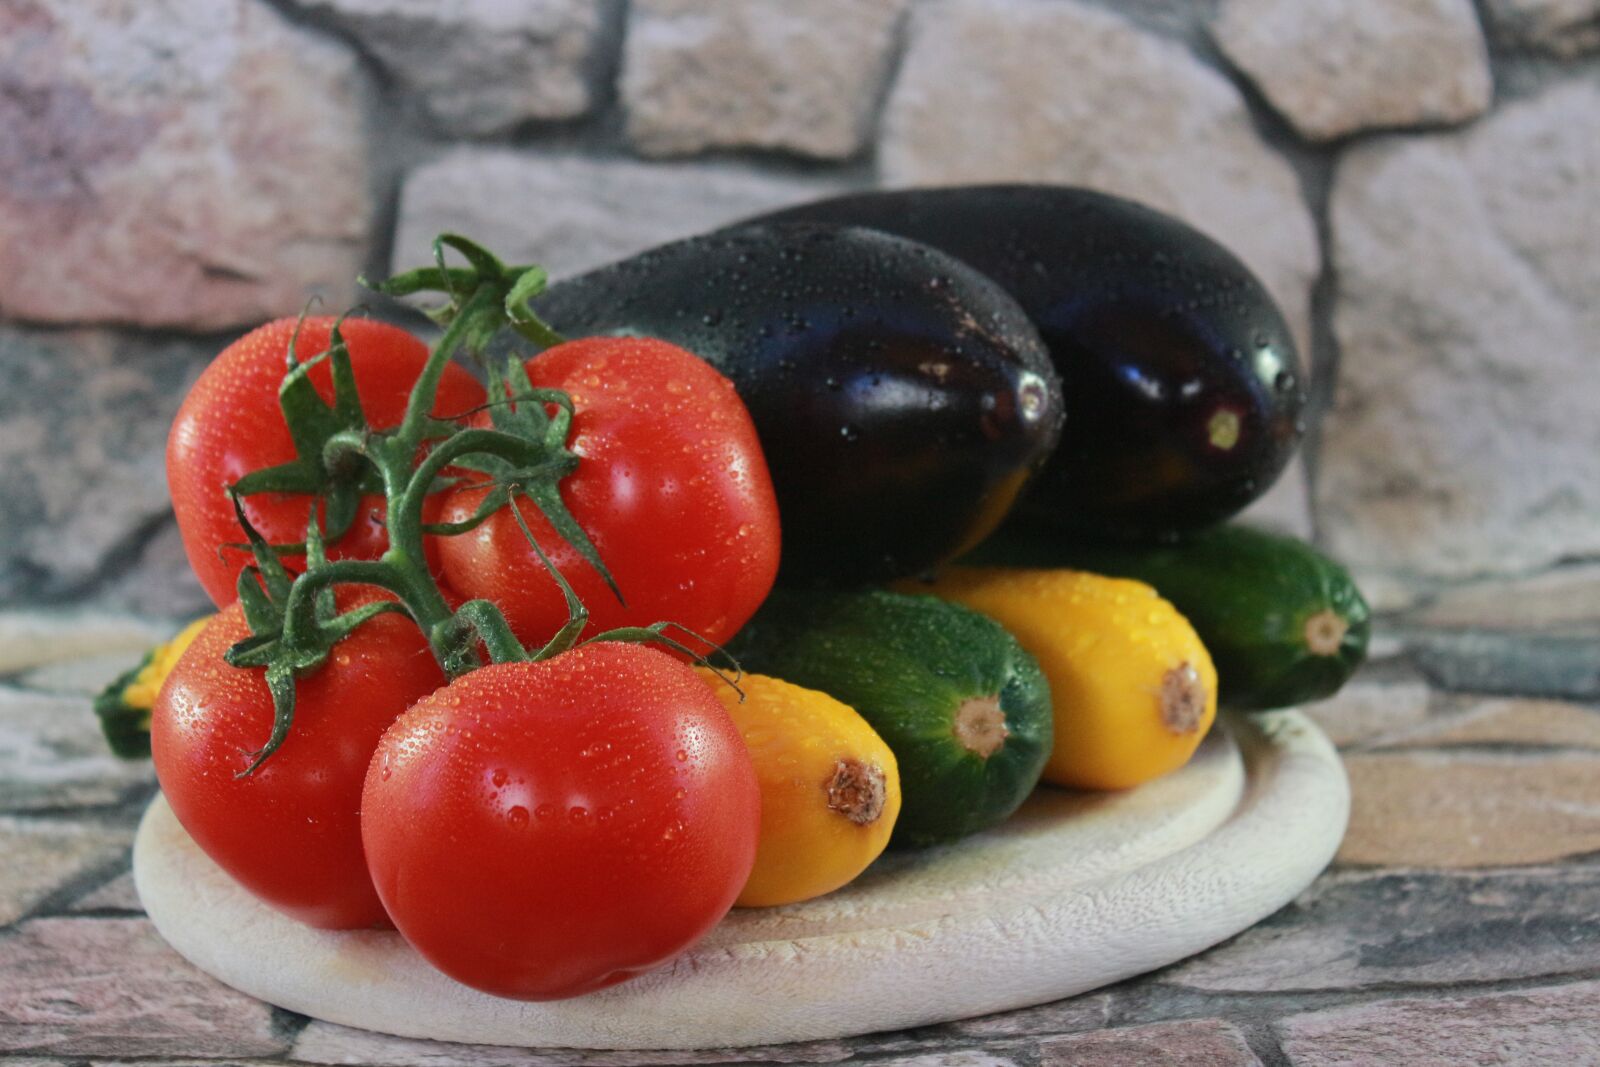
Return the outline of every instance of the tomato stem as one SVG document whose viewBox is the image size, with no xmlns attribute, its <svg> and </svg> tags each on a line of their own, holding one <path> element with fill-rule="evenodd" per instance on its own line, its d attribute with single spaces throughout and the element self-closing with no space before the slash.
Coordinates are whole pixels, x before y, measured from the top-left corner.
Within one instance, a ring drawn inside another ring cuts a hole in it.
<svg viewBox="0 0 1600 1067">
<path fill-rule="evenodd" d="M 456 610 L 454 618 L 457 623 L 470 627 L 470 634 L 483 642 L 493 663 L 522 662 L 531 659 L 511 630 L 500 610 L 490 601 L 479 599 L 466 602 Z M 448 663 L 445 670 L 453 677 L 472 669 L 471 667 L 452 672 Z"/>
<path fill-rule="evenodd" d="M 578 464 L 564 446 L 572 404 L 566 396 L 548 390 L 530 401 L 539 411 L 546 400 L 557 404 L 563 415 L 557 436 L 547 421 L 523 437 L 499 419 L 495 429 L 463 428 L 441 441 L 413 471 L 413 457 L 439 424 L 431 415 L 444 370 L 460 350 L 480 359 L 489 342 L 508 324 L 541 344 L 561 341 L 526 305 L 546 285 L 547 275 L 537 266 L 508 268 L 479 245 L 448 233 L 434 242 L 435 267 L 393 278 L 379 288 L 391 293 L 443 290 L 452 302 L 433 314 L 448 323 L 412 390 L 401 425 L 394 433 L 373 436 L 363 451 L 383 477 L 390 548 L 379 563 L 394 572 L 387 587 L 399 597 L 427 637 L 442 667 L 453 677 L 481 665 L 473 635 L 481 639 L 495 663 L 527 657 L 492 603 L 478 601 L 463 618 L 469 626 L 452 625 L 453 615 L 426 566 L 423 511 L 428 496 L 447 467 L 472 456 L 497 459 L 518 470 L 527 482 L 553 486 Z M 446 247 L 463 254 L 472 266 L 469 270 L 449 269 L 443 260 Z M 492 509 L 464 524 L 453 524 L 448 533 L 463 533 L 490 517 Z"/>
</svg>

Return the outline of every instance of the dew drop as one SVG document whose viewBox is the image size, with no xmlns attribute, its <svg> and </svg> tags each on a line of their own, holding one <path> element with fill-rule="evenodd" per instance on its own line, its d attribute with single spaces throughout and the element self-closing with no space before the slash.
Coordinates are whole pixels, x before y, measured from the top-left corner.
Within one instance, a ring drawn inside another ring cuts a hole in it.
<svg viewBox="0 0 1600 1067">
<path fill-rule="evenodd" d="M 520 805 L 510 807 L 507 813 L 507 819 L 510 824 L 515 827 L 521 827 L 527 825 L 529 818 L 528 812 L 526 808 Z"/>
</svg>

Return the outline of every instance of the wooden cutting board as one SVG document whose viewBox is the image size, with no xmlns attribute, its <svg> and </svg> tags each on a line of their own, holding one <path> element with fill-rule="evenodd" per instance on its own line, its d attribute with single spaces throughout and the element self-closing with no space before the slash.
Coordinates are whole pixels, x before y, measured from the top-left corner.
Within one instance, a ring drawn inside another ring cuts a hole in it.
<svg viewBox="0 0 1600 1067">
<path fill-rule="evenodd" d="M 1334 747 L 1303 715 L 1293 711 L 1223 720 L 1190 764 L 1173 775 L 1125 793 L 1092 795 L 1042 788 L 1006 826 L 955 844 L 916 854 L 890 854 L 844 890 L 804 904 L 733 912 L 709 937 L 666 969 L 583 998 L 536 1004 L 499 999 L 464 987 L 433 970 L 393 932 L 325 932 L 305 927 L 259 903 L 204 856 L 158 796 L 142 820 L 134 850 L 134 876 L 145 907 L 163 937 L 194 964 L 240 991 L 318 1019 L 405 1036 L 503 1045 L 633 1049 L 733 1046 L 828 1038 L 946 1021 L 1056 1000 L 1175 962 L 1236 934 L 1286 904 L 1332 860 L 1348 820 L 1348 785 Z"/>
</svg>

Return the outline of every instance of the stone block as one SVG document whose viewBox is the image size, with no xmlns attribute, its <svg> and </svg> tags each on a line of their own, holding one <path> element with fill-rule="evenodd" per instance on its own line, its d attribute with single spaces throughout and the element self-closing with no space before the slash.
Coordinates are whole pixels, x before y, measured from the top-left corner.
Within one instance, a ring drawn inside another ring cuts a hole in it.
<svg viewBox="0 0 1600 1067">
<path fill-rule="evenodd" d="M 1532 571 L 1559 560 L 1600 554 L 1600 419 L 1594 418 L 1594 369 L 1600 358 L 1600 258 L 1593 254 L 1594 219 L 1600 218 L 1600 86 L 1579 78 L 1510 105 L 1461 133 L 1377 140 L 1352 149 L 1341 159 L 1331 199 L 1332 229 L 1339 287 L 1334 323 L 1342 356 L 1335 404 L 1324 424 L 1317 486 L 1319 529 L 1336 555 L 1358 566 L 1453 578 Z"/>
<path fill-rule="evenodd" d="M 289 24 L 271 5 L 250 0 L 146 0 L 12 0 L 0 15 L 0 316 L 56 323 L 111 322 L 199 330 L 221 329 L 297 313 L 314 293 L 340 308 L 349 303 L 367 246 L 373 209 L 359 68 L 343 45 Z"/>
<path fill-rule="evenodd" d="M 907 50 L 887 104 L 880 145 L 880 167 L 887 182 L 897 185 L 935 185 L 993 181 L 1039 181 L 1083 185 L 1124 196 L 1176 215 L 1232 249 L 1257 274 L 1281 306 L 1303 353 L 1309 353 L 1309 290 L 1320 269 L 1316 232 L 1293 169 L 1258 136 L 1242 96 L 1233 84 L 1179 43 L 1141 31 L 1112 13 L 1071 0 L 934 0 L 912 9 Z"/>
<path fill-rule="evenodd" d="M 870 133 L 895 44 L 896 31 L 909 0 L 750 0 L 735 4 L 706 4 L 691 0 L 634 0 L 630 7 L 621 88 L 629 140 L 647 156 L 681 155 L 711 148 L 776 149 L 824 159 L 845 159 L 861 151 Z"/>
<path fill-rule="evenodd" d="M 1366 129 L 1462 122 L 1483 113 L 1491 104 L 1492 80 L 1486 44 L 1471 0 L 1321 0 L 1313 5 L 1289 0 L 1225 0 L 1212 31 L 1222 52 L 1258 86 L 1270 103 L 1308 140 L 1325 141 Z"/>
</svg>

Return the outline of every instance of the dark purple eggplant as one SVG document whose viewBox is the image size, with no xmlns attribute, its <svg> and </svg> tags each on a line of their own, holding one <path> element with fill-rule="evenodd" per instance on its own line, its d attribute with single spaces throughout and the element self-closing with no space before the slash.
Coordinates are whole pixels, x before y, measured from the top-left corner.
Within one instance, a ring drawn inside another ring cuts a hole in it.
<svg viewBox="0 0 1600 1067">
<path fill-rule="evenodd" d="M 750 410 L 774 479 L 783 527 L 781 581 L 792 584 L 861 584 L 917 573 L 955 557 L 994 530 L 1059 438 L 1062 406 L 1059 384 L 1037 333 L 1016 303 L 988 279 L 941 252 L 876 231 L 815 225 L 761 225 L 680 241 L 554 285 L 533 304 L 539 315 L 566 336 L 628 333 L 660 337 L 693 351 L 728 375 Z"/>
<path fill-rule="evenodd" d="M 818 222 L 871 227 L 941 249 L 986 275 L 1015 297 L 1039 329 L 1062 380 L 1067 416 L 1060 447 L 1018 508 L 1089 538 L 1163 539 L 1221 521 L 1236 513 L 1265 491 L 1282 471 L 1302 435 L 1305 397 L 1296 349 L 1283 317 L 1264 287 L 1232 253 L 1183 222 L 1127 200 L 1083 189 L 1037 185 L 996 185 L 855 194 L 804 205 L 759 220 Z"/>
</svg>

